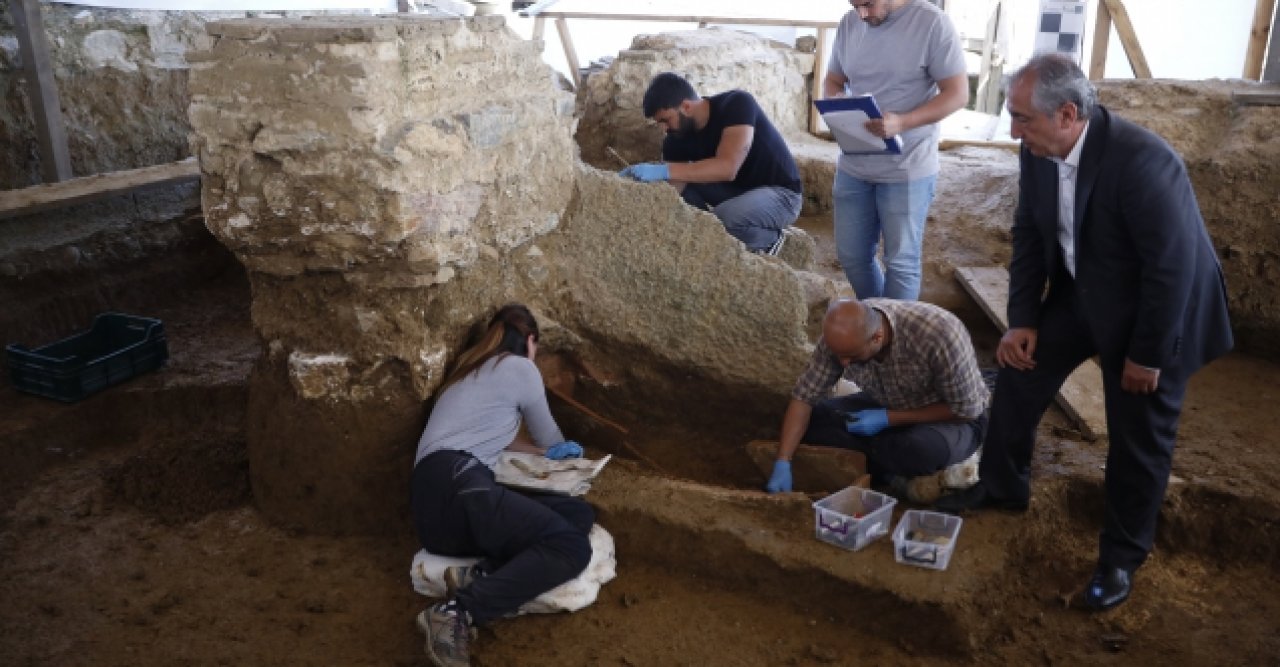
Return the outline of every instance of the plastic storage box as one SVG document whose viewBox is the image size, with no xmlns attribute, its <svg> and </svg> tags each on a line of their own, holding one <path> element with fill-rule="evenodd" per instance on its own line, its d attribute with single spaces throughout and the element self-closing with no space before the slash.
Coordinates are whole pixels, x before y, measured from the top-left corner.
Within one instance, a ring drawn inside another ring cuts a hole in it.
<svg viewBox="0 0 1280 667">
<path fill-rule="evenodd" d="M 963 521 L 960 517 L 948 514 L 918 510 L 907 510 L 902 516 L 894 531 L 893 538 L 896 562 L 939 570 L 945 570 L 954 551 L 956 541 Z"/>
<path fill-rule="evenodd" d="M 815 502 L 813 506 L 815 511 L 815 534 L 818 539 L 845 549 L 858 550 L 877 538 L 888 534 L 896 499 L 884 494 L 855 486 L 851 486 Z"/>
<path fill-rule="evenodd" d="M 16 343 L 6 346 L 7 360 L 13 385 L 18 390 L 67 402 L 75 402 L 101 390 L 162 366 L 168 359 L 167 342 L 161 320 L 116 313 L 104 313 L 96 317 L 90 330 L 32 350 Z"/>
</svg>

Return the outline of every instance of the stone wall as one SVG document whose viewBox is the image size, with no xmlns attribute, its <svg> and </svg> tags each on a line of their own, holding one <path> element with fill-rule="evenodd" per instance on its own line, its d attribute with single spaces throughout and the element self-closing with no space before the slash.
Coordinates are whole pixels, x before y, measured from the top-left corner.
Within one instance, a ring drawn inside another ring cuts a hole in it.
<svg viewBox="0 0 1280 667">
<path fill-rule="evenodd" d="M 1151 80 L 1105 82 L 1100 88 L 1102 102 L 1117 113 L 1160 134 L 1184 157 L 1206 224 L 1218 252 L 1226 278 L 1233 327 L 1237 335 L 1237 349 L 1280 360 L 1280 140 L 1280 106 L 1238 106 L 1232 99 L 1232 91 L 1255 89 L 1276 92 L 1277 87 L 1238 81 L 1186 82 Z"/>
<path fill-rule="evenodd" d="M 662 131 L 643 117 L 642 98 L 649 81 L 660 72 L 673 71 L 686 78 L 703 97 L 737 88 L 750 92 L 783 134 L 807 133 L 810 82 L 814 64 L 814 55 L 749 33 L 715 28 L 637 36 L 629 49 L 621 52 L 609 67 L 588 77 L 579 93 L 578 104 L 582 118 L 576 137 L 581 148 L 583 160 L 597 167 L 615 170 L 621 167 L 606 149 L 611 147 L 631 163 L 659 159 Z"/>
<path fill-rule="evenodd" d="M 246 12 L 207 12 L 106 9 L 41 2 L 41 10 L 63 111 L 73 172 L 78 176 L 149 166 L 189 157 L 187 109 L 187 51 L 207 48 L 212 41 L 203 27 L 208 21 L 244 17 Z M 40 159 L 19 45 L 8 7 L 0 12 L 0 176 L 0 189 L 14 189 L 41 183 Z M 326 12 L 252 12 L 257 17 L 299 16 Z"/>
<path fill-rule="evenodd" d="M 565 359 L 604 389 L 646 404 L 646 397 L 686 404 L 718 386 L 718 400 L 747 395 L 768 422 L 777 420 L 790 383 L 808 348 L 807 328 L 813 303 L 825 297 L 824 281 L 748 252 L 709 215 L 688 208 L 664 185 L 642 185 L 581 166 L 576 159 L 572 97 L 557 87 L 535 44 L 517 39 L 497 17 L 454 20 L 390 17 L 340 20 L 233 21 L 210 24 L 212 48 L 192 55 L 190 116 L 203 175 L 203 201 L 209 228 L 248 268 L 253 287 L 252 319 L 266 350 L 251 376 L 248 441 L 255 500 L 271 517 L 310 529 L 344 532 L 400 530 L 408 472 L 429 399 L 471 324 L 505 301 L 525 301 L 537 312 L 545 332 L 542 358 Z"/>
<path fill-rule="evenodd" d="M 189 156 L 185 52 L 206 39 L 202 25 L 210 15 L 202 13 L 95 9 L 41 2 L 41 7 L 63 110 L 73 173 L 80 176 L 170 162 Z M 40 183 L 40 159 L 18 41 L 8 11 L 0 12 L 0 136 L 0 189 L 13 189 Z"/>
</svg>

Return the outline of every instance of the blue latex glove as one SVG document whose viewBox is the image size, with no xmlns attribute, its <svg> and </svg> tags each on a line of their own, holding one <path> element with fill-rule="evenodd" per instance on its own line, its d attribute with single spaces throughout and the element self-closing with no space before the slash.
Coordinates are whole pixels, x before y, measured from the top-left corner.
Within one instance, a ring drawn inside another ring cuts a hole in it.
<svg viewBox="0 0 1280 667">
<path fill-rule="evenodd" d="M 662 163 L 642 163 L 630 166 L 620 171 L 619 175 L 643 182 L 667 181 L 669 177 L 669 169 L 667 165 Z"/>
<path fill-rule="evenodd" d="M 889 426 L 887 409 L 868 409 L 847 414 L 846 428 L 849 433 L 860 436 L 873 436 L 879 433 Z"/>
<path fill-rule="evenodd" d="M 561 460 L 582 457 L 584 452 L 582 447 L 576 441 L 566 441 L 551 446 L 546 451 L 544 455 L 548 458 L 554 460 Z"/>
<path fill-rule="evenodd" d="M 792 481 L 791 464 L 787 461 L 778 460 L 774 464 L 772 474 L 765 488 L 767 492 L 771 493 L 788 492 L 792 490 Z"/>
</svg>

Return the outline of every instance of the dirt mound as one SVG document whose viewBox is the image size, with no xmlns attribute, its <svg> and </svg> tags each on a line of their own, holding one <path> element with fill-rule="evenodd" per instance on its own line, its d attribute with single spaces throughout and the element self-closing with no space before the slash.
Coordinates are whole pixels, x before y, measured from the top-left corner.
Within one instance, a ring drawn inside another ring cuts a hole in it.
<svg viewBox="0 0 1280 667">
<path fill-rule="evenodd" d="M 109 497 L 123 501 L 145 512 L 165 524 L 171 525 L 194 521 L 214 511 L 232 508 L 248 502 L 251 497 L 246 446 L 242 438 L 234 440 L 197 437 L 157 443 L 107 469 L 103 475 Z"/>
</svg>

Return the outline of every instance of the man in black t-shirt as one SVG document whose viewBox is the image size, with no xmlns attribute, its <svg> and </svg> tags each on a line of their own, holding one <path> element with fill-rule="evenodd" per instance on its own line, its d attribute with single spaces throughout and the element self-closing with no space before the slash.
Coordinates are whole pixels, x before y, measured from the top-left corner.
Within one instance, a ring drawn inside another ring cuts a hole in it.
<svg viewBox="0 0 1280 667">
<path fill-rule="evenodd" d="M 670 72 L 657 75 L 646 91 L 642 104 L 645 116 L 666 127 L 662 163 L 637 164 L 624 169 L 621 174 L 643 182 L 668 181 L 679 190 L 686 203 L 715 213 L 730 234 L 744 243 L 752 251 L 774 254 L 781 245 L 782 230 L 796 220 L 801 209 L 802 191 L 798 170 L 784 140 L 751 95 L 738 89 L 701 99 L 686 80 Z"/>
</svg>

